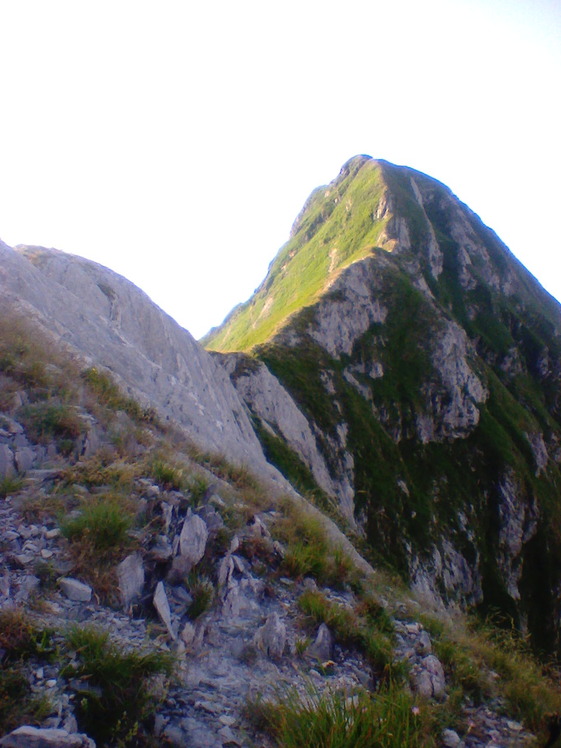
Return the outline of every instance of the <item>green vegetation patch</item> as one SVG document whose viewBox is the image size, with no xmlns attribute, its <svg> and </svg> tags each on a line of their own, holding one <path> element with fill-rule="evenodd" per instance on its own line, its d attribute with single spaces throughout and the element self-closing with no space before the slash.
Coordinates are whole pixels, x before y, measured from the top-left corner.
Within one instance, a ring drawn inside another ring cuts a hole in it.
<svg viewBox="0 0 561 748">
<path fill-rule="evenodd" d="M 165 696 L 165 684 L 160 678 L 172 676 L 175 661 L 169 652 L 161 650 L 124 650 L 116 644 L 109 641 L 108 632 L 90 627 L 77 627 L 70 630 L 67 637 L 68 643 L 76 652 L 76 661 L 66 666 L 61 674 L 70 680 L 76 695 L 76 715 L 80 730 L 88 734 L 100 745 L 132 744 L 141 735 L 143 722 L 154 713 L 156 706 Z"/>
<path fill-rule="evenodd" d="M 336 547 L 328 540 L 323 524 L 319 518 L 295 505 L 292 501 L 288 500 L 283 504 L 283 515 L 275 521 L 272 529 L 273 535 L 287 545 L 281 568 L 284 573 L 295 578 L 312 576 L 321 583 L 337 588 L 355 581 L 356 571 L 352 563 L 341 548 Z"/>
<path fill-rule="evenodd" d="M 277 436 L 264 426 L 259 418 L 254 417 L 252 421 L 257 435 L 263 448 L 264 453 L 268 461 L 274 465 L 300 493 L 315 492 L 320 493 L 321 491 L 315 481 L 311 472 L 298 455 L 281 437 Z"/>
<path fill-rule="evenodd" d="M 250 301 L 236 308 L 222 326 L 205 338 L 203 342 L 208 348 L 222 352 L 248 350 L 267 341 L 295 313 L 314 302 L 337 273 L 358 259 L 368 256 L 381 240 L 389 215 L 378 219 L 376 212 L 386 189 L 379 165 L 374 160 L 362 159 L 348 170 L 343 170 L 338 178 L 327 187 L 315 191 L 296 223 L 293 235 L 274 260 L 266 279 Z"/>
<path fill-rule="evenodd" d="M 447 676 L 453 688 L 458 689 L 462 699 L 469 698 L 477 703 L 483 703 L 499 697 L 505 698 L 507 714 L 521 721 L 530 730 L 539 734 L 544 727 L 547 715 L 561 712 L 561 689 L 559 685 L 559 673 L 549 665 L 544 665 L 532 652 L 527 640 L 514 630 L 472 620 L 466 627 L 459 619 L 445 626 L 437 619 L 423 616 L 422 620 L 432 637 L 435 652 L 444 665 Z"/>
<path fill-rule="evenodd" d="M 86 543 L 92 546 L 92 550 L 101 552 L 123 547 L 128 541 L 128 532 L 132 525 L 133 517 L 119 498 L 108 495 L 98 499 L 92 499 L 83 505 L 78 515 L 64 520 L 61 524 L 62 534 L 71 541 L 76 541 L 82 544 Z"/>
<path fill-rule="evenodd" d="M 412 695 L 396 687 L 373 694 L 361 691 L 355 694 L 327 691 L 322 693 L 312 688 L 305 694 L 300 694 L 294 689 L 278 696 L 276 700 L 270 701 L 259 700 L 248 705 L 248 715 L 256 728 L 273 736 L 277 745 L 286 748 L 300 748 L 305 745 L 326 748 L 380 748 L 419 748 L 439 745 L 431 733 L 433 722 L 430 708 L 425 704 L 419 706 Z"/>
<path fill-rule="evenodd" d="M 23 609 L 16 607 L 8 607 L 0 611 L 0 732 L 3 734 L 23 724 L 37 725 L 51 713 L 51 706 L 47 698 L 33 694 L 24 663 L 30 660 L 50 660 L 55 654 L 52 630 L 38 628 L 30 619 Z"/>
<path fill-rule="evenodd" d="M 108 372 L 93 367 L 83 371 L 81 375 L 82 379 L 96 396 L 99 402 L 111 411 L 122 411 L 126 413 L 134 420 L 141 423 L 157 423 L 156 413 L 154 409 L 141 406 L 138 401 L 124 394 Z"/>
<path fill-rule="evenodd" d="M 76 439 L 86 431 L 86 425 L 78 413 L 76 407 L 56 400 L 47 400 L 49 401 L 35 403 L 24 407 L 18 412 L 18 416 L 26 428 L 27 433 L 30 439 L 38 443 L 47 444 L 52 438 L 56 441 L 58 449 L 64 454 L 69 454 L 73 449 Z"/>
</svg>

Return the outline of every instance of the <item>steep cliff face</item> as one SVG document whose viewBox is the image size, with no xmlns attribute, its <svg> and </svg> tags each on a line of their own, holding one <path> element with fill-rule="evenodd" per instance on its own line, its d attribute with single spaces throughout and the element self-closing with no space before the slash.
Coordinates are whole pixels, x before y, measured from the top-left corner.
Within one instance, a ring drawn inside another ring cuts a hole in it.
<svg viewBox="0 0 561 748">
<path fill-rule="evenodd" d="M 186 331 L 161 310 L 141 291 L 123 277 L 93 262 L 54 250 L 37 247 L 20 247 L 16 250 L 0 243 L 0 309 L 5 313 L 17 310 L 35 321 L 46 333 L 63 342 L 81 358 L 96 366 L 106 366 L 132 394 L 178 424 L 202 448 L 222 453 L 235 462 L 251 464 L 255 471 L 283 485 L 282 477 L 267 463 L 244 408 L 227 375 Z"/>
<path fill-rule="evenodd" d="M 414 585 L 435 597 L 502 610 L 533 632 L 540 646 L 559 646 L 561 544 L 559 530 L 560 437 L 561 309 L 488 228 L 442 184 L 413 170 L 359 156 L 347 163 L 333 183 L 314 192 L 294 225 L 292 236 L 271 266 L 266 279 L 251 300 L 235 310 L 225 324 L 206 339 L 207 347 L 219 351 L 247 351 L 230 370 L 272 460 L 294 481 L 306 475 L 322 492 L 338 500 L 344 515 L 363 530 L 375 555 L 408 572 Z"/>
</svg>

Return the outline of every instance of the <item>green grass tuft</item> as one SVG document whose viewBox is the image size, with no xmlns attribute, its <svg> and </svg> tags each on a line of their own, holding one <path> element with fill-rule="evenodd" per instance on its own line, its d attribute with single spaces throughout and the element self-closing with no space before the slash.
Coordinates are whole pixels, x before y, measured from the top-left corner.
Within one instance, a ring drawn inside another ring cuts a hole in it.
<svg viewBox="0 0 561 748">
<path fill-rule="evenodd" d="M 100 745 L 120 745 L 122 741 L 136 739 L 141 731 L 142 722 L 152 714 L 164 694 L 162 687 L 154 680 L 156 676 L 171 676 L 174 668 L 174 659 L 170 653 L 159 650 L 135 650 L 125 651 L 109 641 L 107 632 L 92 628 L 76 628 L 70 630 L 67 637 L 69 645 L 76 651 L 78 661 L 65 667 L 62 674 L 71 680 L 76 696 L 76 715 L 80 730 L 85 732 Z"/>
<path fill-rule="evenodd" d="M 340 692 L 326 692 L 322 694 L 312 688 L 303 696 L 293 689 L 271 701 L 259 700 L 248 705 L 247 713 L 258 729 L 273 736 L 277 745 L 283 748 L 301 748 L 305 746 L 324 748 L 415 748 L 434 746 L 438 744 L 431 734 L 433 723 L 431 711 L 427 705 L 417 706 L 412 696 L 403 690 L 392 688 L 374 695 L 363 692 L 353 695 Z"/>
<path fill-rule="evenodd" d="M 132 524 L 132 516 L 126 510 L 118 499 L 107 496 L 83 506 L 78 516 L 67 519 L 61 523 L 61 532 L 68 540 L 88 543 L 96 551 L 106 551 L 122 547 L 128 543 L 128 531 Z"/>
</svg>

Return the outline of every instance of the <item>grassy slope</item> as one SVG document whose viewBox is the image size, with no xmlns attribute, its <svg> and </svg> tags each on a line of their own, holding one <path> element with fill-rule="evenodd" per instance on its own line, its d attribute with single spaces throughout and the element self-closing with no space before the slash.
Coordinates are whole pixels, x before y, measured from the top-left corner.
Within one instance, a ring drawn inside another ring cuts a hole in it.
<svg viewBox="0 0 561 748">
<path fill-rule="evenodd" d="M 314 302 L 338 272 L 353 262 L 369 254 L 372 248 L 378 245 L 387 222 L 387 217 L 377 220 L 373 213 L 385 190 L 380 165 L 374 160 L 357 157 L 349 162 L 337 179 L 328 186 L 314 191 L 298 221 L 293 235 L 280 251 L 273 263 L 265 280 L 253 297 L 234 311 L 221 327 L 210 333 L 202 342 L 209 349 L 223 352 L 247 350 L 267 341 L 287 320 L 294 313 Z"/>
<path fill-rule="evenodd" d="M 520 612 L 509 596 L 496 563 L 499 525 L 496 486 L 507 469 L 514 471 L 522 500 L 530 506 L 535 498 L 543 509 L 535 542 L 527 544 L 522 581 L 523 605 L 536 641 L 547 650 L 555 646 L 548 622 L 555 615 L 552 588 L 560 558 L 559 522 L 561 513 L 556 487 L 561 484 L 561 471 L 553 463 L 538 477 L 526 433 L 561 433 L 561 410 L 555 377 L 541 378 L 536 361 L 545 349 L 554 361 L 561 359 L 561 349 L 556 336 L 560 318 L 558 307 L 474 214 L 467 215 L 474 231 L 484 242 L 495 270 L 502 275 L 508 268 L 518 276 L 519 295 L 503 296 L 488 288 L 484 280 L 467 292 L 458 278 L 458 248 L 449 231 L 451 217 L 440 198 L 424 207 L 446 258 L 440 279 L 432 279 L 422 253 L 417 254 L 441 315 L 453 317 L 467 332 L 479 354 L 472 364 L 489 389 L 490 397 L 481 408 L 480 424 L 467 439 L 421 445 L 415 437 L 415 416 L 423 410 L 422 384 L 436 377 L 427 354 L 434 336 L 434 311 L 403 270 L 407 257 L 392 257 L 393 271 L 389 271 L 381 301 L 390 310 L 386 325 L 375 325 L 356 344 L 351 356 L 335 361 L 304 334 L 314 318 L 313 301 L 329 281 L 329 249 L 338 247 L 336 272 L 350 262 L 372 252 L 387 221 L 372 220 L 387 186 L 395 213 L 406 220 L 414 249 L 423 245 L 426 235 L 426 219 L 415 198 L 410 183 L 411 170 L 356 158 L 331 186 L 315 190 L 299 218 L 292 239 L 281 251 L 256 297 L 234 313 L 228 324 L 213 338 L 210 348 L 251 348 L 269 366 L 326 436 L 319 443 L 329 460 L 329 437 L 341 421 L 349 425 L 348 445 L 355 462 L 355 505 L 363 516 L 371 547 L 385 549 L 378 559 L 406 571 L 408 543 L 420 553 L 445 534 L 468 560 L 480 555 L 486 604 L 518 620 Z M 386 374 L 377 380 L 355 373 L 362 385 L 370 389 L 375 410 L 343 377 L 344 366 L 380 361 Z M 271 334 L 291 316 L 290 326 L 300 334 L 297 348 L 283 347 Z M 518 349 L 523 370 L 509 377 L 500 365 L 511 349 Z M 320 371 L 329 371 L 337 393 L 329 396 L 322 383 Z M 549 580 L 538 595 L 532 580 L 537 573 Z M 462 528 L 459 513 L 468 518 L 472 537 Z M 448 189 L 430 180 L 437 194 L 449 194 Z M 259 318 L 259 313 L 271 298 L 269 313 Z M 397 428 L 402 434 L 398 444 L 390 436 Z M 485 278 L 485 267 L 475 267 L 475 272 Z M 414 173 L 418 183 L 430 178 Z M 406 483 L 408 495 L 399 486 Z"/>
</svg>

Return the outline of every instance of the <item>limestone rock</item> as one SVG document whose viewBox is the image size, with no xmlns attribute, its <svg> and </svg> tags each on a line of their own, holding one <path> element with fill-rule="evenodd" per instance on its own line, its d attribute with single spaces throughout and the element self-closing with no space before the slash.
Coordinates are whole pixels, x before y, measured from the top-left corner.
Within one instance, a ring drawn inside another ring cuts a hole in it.
<svg viewBox="0 0 561 748">
<path fill-rule="evenodd" d="M 123 277 L 96 263 L 52 249 L 22 246 L 15 250 L 0 242 L 0 313 L 7 314 L 17 309 L 40 326 L 49 340 L 64 338 L 65 345 L 91 365 L 108 367 L 125 389 L 142 402 L 157 409 L 189 432 L 190 437 L 207 450 L 218 451 L 237 464 L 248 464 L 265 479 L 285 488 L 287 484 L 277 471 L 268 464 L 243 406 L 226 373 L 190 335 L 151 301 L 148 296 Z"/>
<path fill-rule="evenodd" d="M 326 624 L 322 623 L 319 627 L 315 640 L 308 649 L 308 654 L 320 661 L 324 662 L 332 659 L 333 643 L 333 637 Z"/>
<path fill-rule="evenodd" d="M 337 471 L 330 470 L 329 464 L 319 446 L 315 425 L 306 417 L 288 391 L 264 364 L 252 361 L 251 366 L 247 365 L 247 358 L 242 354 L 229 354 L 218 358 L 230 375 L 236 389 L 254 417 L 259 419 L 263 428 L 277 438 L 280 436 L 308 467 L 318 485 L 329 494 L 338 496 L 347 517 L 353 525 L 355 520 L 352 516 L 353 496 L 353 475 L 352 464 L 348 464 L 345 448 L 347 444 L 334 441 L 333 445 L 338 455 L 332 459 L 337 461 Z"/>
<path fill-rule="evenodd" d="M 4 748 L 95 748 L 95 742 L 84 734 L 76 733 L 69 733 L 63 729 L 48 729 L 29 726 L 24 726 L 18 728 L 0 740 L 0 745 Z"/>
<path fill-rule="evenodd" d="M 208 529 L 204 520 L 194 513 L 187 516 L 183 524 L 179 540 L 180 546 L 180 554 L 184 558 L 193 566 L 197 564 L 202 558 L 204 554 L 208 537 Z"/>
<path fill-rule="evenodd" d="M 436 656 L 431 654 L 422 659 L 419 665 L 414 666 L 411 673 L 411 677 L 413 688 L 422 696 L 426 698 L 437 698 L 442 697 L 445 693 L 446 684 L 444 672 L 442 665 Z"/>
<path fill-rule="evenodd" d="M 121 601 L 122 605 L 127 608 L 133 600 L 139 597 L 143 590 L 145 579 L 144 568 L 142 558 L 139 553 L 135 553 L 126 557 L 117 567 L 117 572 Z"/>
<path fill-rule="evenodd" d="M 0 478 L 5 477 L 12 477 L 15 473 L 14 454 L 7 444 L 0 444 Z"/>
<path fill-rule="evenodd" d="M 254 637 L 254 643 L 260 649 L 269 657 L 274 660 L 282 658 L 286 643 L 286 627 L 279 617 L 278 613 L 274 612 L 268 616 L 265 623 L 256 633 Z"/>
<path fill-rule="evenodd" d="M 153 598 L 153 604 L 161 620 L 164 624 L 172 640 L 176 640 L 176 634 L 173 627 L 171 617 L 171 612 L 167 596 L 163 582 L 160 581 L 157 585 Z"/>
<path fill-rule="evenodd" d="M 92 589 L 87 585 L 73 578 L 67 577 L 58 579 L 58 583 L 64 595 L 71 600 L 81 602 L 89 602 L 92 595 Z"/>
</svg>

